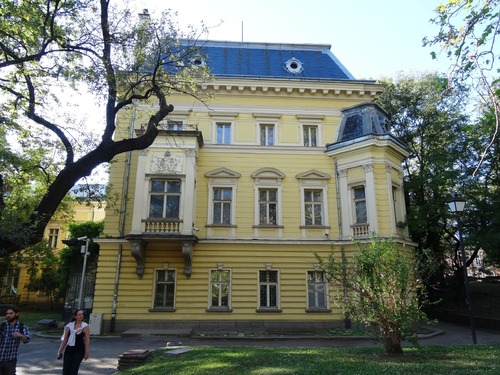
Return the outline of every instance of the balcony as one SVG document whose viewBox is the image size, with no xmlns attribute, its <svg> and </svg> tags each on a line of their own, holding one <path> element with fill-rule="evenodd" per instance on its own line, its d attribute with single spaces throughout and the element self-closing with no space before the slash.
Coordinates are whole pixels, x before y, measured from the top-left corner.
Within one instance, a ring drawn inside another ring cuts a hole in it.
<svg viewBox="0 0 500 375">
<path fill-rule="evenodd" d="M 153 219 L 145 219 L 147 220 L 142 220 L 143 224 L 143 233 L 154 234 L 179 234 L 182 221 L 180 220 Z"/>
<path fill-rule="evenodd" d="M 363 223 L 365 224 L 355 224 L 351 226 L 352 230 L 352 237 L 355 238 L 366 238 L 370 236 L 369 228 L 369 224 L 367 223 Z"/>
</svg>

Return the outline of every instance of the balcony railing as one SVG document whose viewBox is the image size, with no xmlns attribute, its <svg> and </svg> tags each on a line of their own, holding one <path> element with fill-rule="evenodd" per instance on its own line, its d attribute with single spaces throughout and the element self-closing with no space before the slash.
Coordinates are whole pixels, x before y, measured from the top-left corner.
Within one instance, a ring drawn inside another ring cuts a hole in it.
<svg viewBox="0 0 500 375">
<path fill-rule="evenodd" d="M 367 224 L 355 224 L 351 226 L 352 230 L 352 234 L 353 238 L 362 238 L 369 237 L 370 233 L 369 232 L 369 224 L 365 223 Z"/>
<path fill-rule="evenodd" d="M 180 233 L 180 229 L 181 221 L 164 220 L 152 219 L 143 220 L 144 226 L 144 233 L 153 233 L 176 234 Z"/>
</svg>

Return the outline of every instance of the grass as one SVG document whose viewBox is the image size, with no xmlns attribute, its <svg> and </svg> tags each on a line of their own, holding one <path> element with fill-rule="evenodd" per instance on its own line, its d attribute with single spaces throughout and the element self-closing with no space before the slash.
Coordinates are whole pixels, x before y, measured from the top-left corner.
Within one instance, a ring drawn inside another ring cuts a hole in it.
<svg viewBox="0 0 500 375">
<path fill-rule="evenodd" d="M 387 356 L 381 348 L 317 348 L 313 349 L 279 348 L 220 348 L 198 347 L 189 352 L 166 359 L 163 355 L 164 351 L 156 351 L 152 360 L 141 366 L 121 372 L 122 375 L 156 375 L 160 374 L 179 375 L 201 375 L 205 374 L 230 375 L 331 375 L 338 374 L 347 375 L 351 374 L 362 375 L 368 374 L 401 375 L 409 374 L 428 375 L 479 375 L 500 373 L 500 360 L 498 356 L 500 345 L 480 345 L 476 346 L 427 346 L 419 348 L 405 348 L 402 356 Z"/>
<path fill-rule="evenodd" d="M 20 320 L 25 324 L 30 327 L 35 327 L 37 322 L 43 319 L 49 319 L 59 321 L 61 317 L 61 313 L 60 309 L 56 310 L 42 310 L 28 309 L 26 310 L 21 307 L 20 316 Z"/>
</svg>

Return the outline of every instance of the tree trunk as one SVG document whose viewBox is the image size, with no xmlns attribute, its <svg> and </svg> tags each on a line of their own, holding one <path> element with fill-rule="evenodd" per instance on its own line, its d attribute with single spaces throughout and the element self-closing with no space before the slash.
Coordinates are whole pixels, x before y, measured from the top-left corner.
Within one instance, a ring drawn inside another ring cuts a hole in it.
<svg viewBox="0 0 500 375">
<path fill-rule="evenodd" d="M 384 346 L 386 353 L 392 355 L 399 355 L 403 354 L 401 343 L 401 336 L 397 329 L 390 328 L 381 330 L 381 340 Z"/>
</svg>

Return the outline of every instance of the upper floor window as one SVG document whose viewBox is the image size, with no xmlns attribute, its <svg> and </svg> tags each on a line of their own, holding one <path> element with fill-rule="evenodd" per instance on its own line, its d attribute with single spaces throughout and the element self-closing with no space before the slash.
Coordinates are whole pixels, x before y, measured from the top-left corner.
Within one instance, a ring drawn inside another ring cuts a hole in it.
<svg viewBox="0 0 500 375">
<path fill-rule="evenodd" d="M 219 144 L 231 144 L 231 123 L 221 122 L 217 122 L 216 125 L 216 143 Z"/>
<path fill-rule="evenodd" d="M 328 174 L 314 169 L 313 169 L 300 173 L 296 177 L 300 180 L 301 200 L 301 225 L 302 229 L 309 229 L 306 227 L 315 227 L 320 226 L 325 227 L 329 227 L 329 221 L 327 205 L 327 181 L 332 177 Z"/>
<path fill-rule="evenodd" d="M 255 206 L 254 226 L 265 226 L 267 225 L 278 226 L 282 224 L 281 214 L 282 200 L 282 181 L 285 176 L 286 175 L 276 168 L 267 167 L 261 168 L 252 173 L 252 177 L 254 178 Z"/>
<path fill-rule="evenodd" d="M 162 308 L 173 309 L 175 300 L 175 292 L 176 274 L 175 270 L 162 269 L 156 271 L 155 289 L 154 308 Z"/>
<path fill-rule="evenodd" d="M 307 284 L 308 296 L 307 301 L 308 305 L 308 309 L 313 310 L 323 309 L 327 309 L 327 283 L 324 271 L 307 271 Z"/>
<path fill-rule="evenodd" d="M 323 194 L 322 190 L 316 189 L 304 189 L 304 205 L 305 221 L 305 225 L 323 225 Z"/>
<path fill-rule="evenodd" d="M 229 188 L 213 188 L 213 224 L 231 224 L 232 208 L 233 193 L 232 188 L 228 187 Z"/>
<path fill-rule="evenodd" d="M 180 180 L 159 180 L 155 179 L 150 181 L 150 202 L 149 217 L 152 218 L 178 219 L 180 210 L 181 182 Z"/>
<path fill-rule="evenodd" d="M 309 147 L 317 147 L 318 145 L 318 126 L 314 125 L 304 125 L 303 128 L 303 142 L 304 146 Z"/>
<path fill-rule="evenodd" d="M 59 229 L 57 228 L 50 228 L 49 230 L 48 241 L 48 245 L 53 248 L 57 248 L 58 244 L 59 234 Z"/>
<path fill-rule="evenodd" d="M 259 189 L 259 224 L 264 225 L 268 224 L 271 225 L 277 225 L 277 189 L 261 188 L 263 189 Z"/>
<path fill-rule="evenodd" d="M 219 270 L 212 270 L 210 277 L 210 309 L 229 309 L 230 303 L 230 270 L 217 269 Z"/>
<path fill-rule="evenodd" d="M 241 175 L 239 173 L 224 167 L 222 167 L 204 174 L 209 178 L 208 191 L 208 214 L 207 212 L 208 221 L 207 226 L 216 225 L 230 226 L 235 227 L 236 225 L 236 202 L 237 180 Z"/>
<path fill-rule="evenodd" d="M 275 125 L 273 124 L 260 124 L 260 145 L 265 146 L 273 146 L 275 143 Z"/>
<path fill-rule="evenodd" d="M 167 123 L 167 129 L 170 130 L 182 130 L 184 129 L 184 125 L 182 121 L 177 121 L 169 120 Z"/>
<path fill-rule="evenodd" d="M 277 310 L 279 301 L 278 300 L 278 271 L 274 270 L 259 270 L 259 308 L 267 309 L 271 308 Z"/>
<path fill-rule="evenodd" d="M 365 191 L 365 187 L 363 186 L 353 187 L 353 198 L 354 208 L 355 220 L 355 224 L 365 224 L 368 222 L 367 217 L 367 211 Z"/>
</svg>

